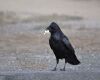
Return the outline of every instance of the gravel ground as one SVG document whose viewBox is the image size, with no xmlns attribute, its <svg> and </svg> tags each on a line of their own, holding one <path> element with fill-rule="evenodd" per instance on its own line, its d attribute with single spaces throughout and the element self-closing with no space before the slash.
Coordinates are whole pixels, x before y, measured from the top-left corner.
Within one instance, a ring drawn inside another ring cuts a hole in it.
<svg viewBox="0 0 100 80">
<path fill-rule="evenodd" d="M 43 35 L 43 32 L 45 28 L 48 24 L 42 24 L 42 25 L 38 23 L 37 24 L 31 23 L 23 23 L 15 24 L 1 25 L 0 28 L 0 71 L 1 77 L 0 75 L 0 80 L 33 80 L 33 78 L 37 80 L 43 80 L 41 79 L 52 80 L 48 78 L 54 75 L 52 74 L 55 74 L 55 76 L 54 80 L 59 80 L 61 80 L 64 76 L 64 79 L 62 80 L 66 80 L 67 77 L 68 79 L 69 80 L 73 80 L 75 76 L 75 80 L 80 80 L 81 78 L 85 78 L 82 80 L 99 80 L 100 78 L 98 74 L 99 74 L 100 70 L 100 47 L 100 31 L 99 27 L 91 27 L 87 27 L 87 26 L 84 22 L 85 25 L 77 23 L 74 23 L 71 25 L 72 23 L 70 22 L 64 25 L 60 24 L 61 25 L 62 25 L 61 29 L 62 29 L 64 33 L 68 36 L 75 49 L 77 57 L 81 62 L 81 64 L 77 66 L 75 66 L 68 64 L 66 65 L 66 69 L 65 73 L 58 70 L 64 66 L 61 65 L 64 65 L 64 60 L 61 60 L 59 64 L 57 73 L 55 72 L 51 72 L 51 71 L 55 65 L 56 62 L 55 59 L 54 55 L 50 48 L 48 44 L 48 41 L 49 35 Z M 73 26 L 74 24 L 77 25 L 78 26 L 77 28 Z M 60 73 L 62 74 L 59 79 L 58 78 L 58 77 Z M 12 73 L 10 74 L 17 73 L 14 75 L 8 75 L 8 74 Z M 89 75 L 91 77 L 85 77 Z M 7 75 L 8 76 L 4 76 L 6 73 Z M 90 21 L 88 25 L 91 24 Z M 69 25 L 71 27 L 66 27 Z M 20 73 L 22 73 L 21 77 L 20 74 Z M 39 77 L 38 74 L 41 74 Z M 44 76 L 47 75 L 48 75 L 48 77 Z M 98 26 L 100 24 L 96 25 Z M 73 75 L 73 77 L 70 76 Z M 28 77 L 25 76 L 27 75 Z M 26 71 L 26 75 L 25 73 Z"/>
<path fill-rule="evenodd" d="M 93 73 L 89 72 L 57 72 L 45 71 L 47 72 L 44 71 L 42 72 L 31 72 L 27 73 L 29 72 L 25 73 L 26 72 L 22 73 L 11 74 L 4 76 L 6 75 L 0 76 L 0 80 L 100 80 L 100 77 L 98 72 L 91 72 Z"/>
</svg>

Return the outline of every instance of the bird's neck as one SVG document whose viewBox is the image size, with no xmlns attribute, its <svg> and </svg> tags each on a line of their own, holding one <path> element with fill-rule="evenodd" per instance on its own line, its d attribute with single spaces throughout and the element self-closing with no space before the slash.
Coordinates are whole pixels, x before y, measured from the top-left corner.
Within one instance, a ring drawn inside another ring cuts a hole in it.
<svg viewBox="0 0 100 80">
<path fill-rule="evenodd" d="M 58 30 L 57 32 L 51 33 L 51 37 L 57 36 L 61 36 L 63 34 L 60 30 L 60 33 Z"/>
</svg>

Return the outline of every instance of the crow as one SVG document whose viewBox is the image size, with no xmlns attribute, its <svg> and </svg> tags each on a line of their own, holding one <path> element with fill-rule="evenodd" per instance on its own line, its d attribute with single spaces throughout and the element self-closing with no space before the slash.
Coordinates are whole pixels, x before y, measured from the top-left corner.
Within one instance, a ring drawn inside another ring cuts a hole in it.
<svg viewBox="0 0 100 80">
<path fill-rule="evenodd" d="M 53 70 L 54 71 L 58 70 L 57 69 L 57 64 L 59 63 L 59 59 L 65 59 L 65 64 L 63 69 L 59 69 L 62 71 L 65 71 L 66 63 L 73 64 L 71 65 L 76 65 L 80 64 L 80 62 L 77 58 L 75 54 L 75 51 L 70 42 L 67 36 L 65 36 L 63 32 L 61 30 L 59 26 L 54 22 L 53 22 L 49 25 L 50 26 L 46 28 L 45 32 L 50 32 L 51 34 L 49 40 L 49 44 L 54 53 L 54 54 L 56 58 L 56 65 Z"/>
</svg>

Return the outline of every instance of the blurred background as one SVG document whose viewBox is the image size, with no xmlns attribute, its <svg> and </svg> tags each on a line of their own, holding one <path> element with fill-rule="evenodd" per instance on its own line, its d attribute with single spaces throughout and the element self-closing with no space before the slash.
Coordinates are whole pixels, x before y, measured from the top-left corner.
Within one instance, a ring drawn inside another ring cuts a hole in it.
<svg viewBox="0 0 100 80">
<path fill-rule="evenodd" d="M 36 20 L 37 22 L 38 17 L 42 16 L 40 17 L 46 19 L 44 18 L 48 19 L 46 21 L 51 19 L 52 18 L 57 18 L 59 17 L 60 18 L 64 20 L 65 20 L 70 17 L 72 18 L 72 17 L 80 19 L 80 18 L 93 19 L 99 19 L 100 21 L 100 1 L 98 0 L 40 0 L 42 1 L 38 0 L 0 0 L 0 20 L 4 19 L 5 22 L 7 22 L 7 19 L 9 23 L 10 22 L 12 17 L 14 20 L 11 20 L 14 22 L 15 21 L 15 22 L 21 19 L 23 19 L 27 21 L 30 20 Z M 38 20 L 42 21 L 41 19 Z M 9 17 L 10 20 L 8 20 Z M 60 19 L 56 19 L 58 20 Z"/>
<path fill-rule="evenodd" d="M 56 61 L 52 51 L 49 46 L 49 44 L 48 40 L 50 35 L 43 35 L 45 28 L 50 25 L 50 23 L 54 21 L 55 22 L 59 25 L 62 30 L 69 38 L 71 42 L 75 49 L 77 57 L 81 61 L 81 65 L 77 66 L 73 66 L 69 64 L 67 64 L 66 68 L 67 70 L 88 71 L 99 71 L 100 65 L 100 14 L 100 1 L 98 0 L 0 0 L 0 70 L 1 72 L 14 71 L 21 71 L 48 70 L 52 69 L 55 65 Z M 63 67 L 64 61 L 61 61 L 60 65 L 59 63 L 59 68 Z"/>
</svg>

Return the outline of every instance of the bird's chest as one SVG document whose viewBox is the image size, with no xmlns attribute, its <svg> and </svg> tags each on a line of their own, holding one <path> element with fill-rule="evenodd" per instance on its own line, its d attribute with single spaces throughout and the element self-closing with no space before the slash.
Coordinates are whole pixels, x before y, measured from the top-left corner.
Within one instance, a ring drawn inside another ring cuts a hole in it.
<svg viewBox="0 0 100 80">
<path fill-rule="evenodd" d="M 56 36 L 58 35 L 54 36 L 49 39 L 49 43 L 52 49 L 59 50 L 59 49 L 61 45 L 61 40 L 60 36 Z"/>
</svg>

